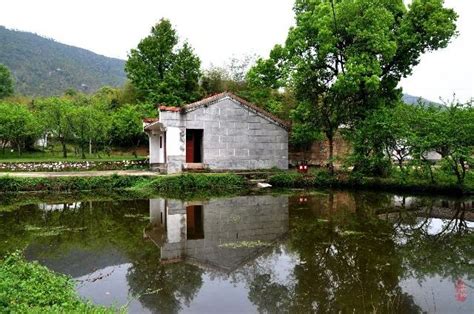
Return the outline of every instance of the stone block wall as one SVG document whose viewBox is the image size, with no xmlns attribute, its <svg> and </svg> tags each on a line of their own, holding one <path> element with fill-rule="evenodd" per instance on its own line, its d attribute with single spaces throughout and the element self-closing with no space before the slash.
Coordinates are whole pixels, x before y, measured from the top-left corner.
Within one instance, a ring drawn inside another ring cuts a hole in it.
<svg viewBox="0 0 474 314">
<path fill-rule="evenodd" d="M 262 196 L 242 196 L 225 199 L 215 199 L 203 204 L 204 232 L 204 239 L 188 240 L 183 236 L 181 242 L 167 243 L 161 248 L 161 259 L 170 259 L 183 258 L 218 268 L 225 271 L 231 271 L 249 259 L 256 257 L 259 253 L 288 232 L 289 226 L 288 196 L 277 196 L 266 195 Z M 177 216 L 181 217 L 185 211 L 186 203 L 168 200 L 169 223 L 171 221 L 170 217 Z M 168 229 L 177 229 L 168 225 Z M 184 220 L 181 228 L 185 229 Z"/>
<path fill-rule="evenodd" d="M 232 169 L 236 170 L 243 169 L 260 169 L 276 167 L 282 169 L 288 169 L 288 131 L 267 118 L 252 110 L 239 104 L 231 98 L 225 98 L 214 104 L 202 107 L 184 114 L 177 112 L 161 111 L 160 121 L 167 127 L 177 127 L 183 129 L 203 129 L 203 163 L 208 165 L 210 169 Z"/>
<path fill-rule="evenodd" d="M 306 160 L 310 165 L 321 166 L 326 166 L 329 154 L 329 144 L 327 140 L 321 141 L 316 141 L 312 143 L 310 148 L 306 151 L 301 150 L 303 149 L 291 147 L 289 151 L 289 161 L 291 165 L 295 165 L 299 162 Z M 334 156 L 337 160 L 335 162 L 336 166 L 340 166 L 344 160 L 346 158 L 350 155 L 351 151 L 351 146 L 348 141 L 344 140 L 340 134 L 336 134 L 333 145 L 334 145 Z"/>
</svg>

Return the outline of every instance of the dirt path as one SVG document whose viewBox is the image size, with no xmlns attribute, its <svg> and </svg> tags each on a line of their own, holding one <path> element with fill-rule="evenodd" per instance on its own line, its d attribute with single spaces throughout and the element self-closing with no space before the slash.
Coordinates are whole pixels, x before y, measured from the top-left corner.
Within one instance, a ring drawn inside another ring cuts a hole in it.
<svg viewBox="0 0 474 314">
<path fill-rule="evenodd" d="M 0 172 L 0 176 L 22 177 L 39 178 L 62 177 L 81 177 L 104 176 L 110 176 L 115 174 L 122 176 L 156 176 L 159 174 L 156 172 L 147 171 L 139 170 L 113 170 L 109 171 L 81 171 L 59 172 Z"/>
</svg>

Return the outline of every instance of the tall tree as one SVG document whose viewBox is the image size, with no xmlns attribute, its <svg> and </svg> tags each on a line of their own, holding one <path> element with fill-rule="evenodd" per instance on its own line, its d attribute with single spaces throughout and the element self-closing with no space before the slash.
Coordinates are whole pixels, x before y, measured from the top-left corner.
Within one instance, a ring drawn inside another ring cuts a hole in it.
<svg viewBox="0 0 474 314">
<path fill-rule="evenodd" d="M 296 19 L 296 25 L 290 29 L 284 49 L 286 53 L 279 53 L 273 62 L 281 68 L 287 76 L 289 84 L 295 91 L 296 96 L 302 105 L 313 107 L 315 116 L 311 117 L 312 124 L 325 133 L 329 141 L 329 163 L 332 170 L 332 151 L 334 134 L 341 125 L 356 127 L 372 110 L 382 106 L 391 106 L 397 103 L 401 96 L 401 91 L 397 87 L 400 79 L 411 74 L 413 67 L 418 64 L 423 53 L 445 47 L 456 33 L 455 22 L 458 16 L 453 10 L 443 7 L 443 0 L 414 0 L 407 8 L 402 0 L 324 0 L 320 1 L 306 0 L 296 0 L 294 8 Z M 274 76 L 273 71 L 266 71 Z M 282 49 L 278 46 L 274 49 Z"/>
<path fill-rule="evenodd" d="M 0 99 L 9 96 L 13 95 L 14 91 L 14 83 L 10 72 L 8 68 L 2 64 L 0 64 Z"/>
<path fill-rule="evenodd" d="M 24 148 L 27 141 L 33 138 L 39 134 L 39 125 L 33 115 L 25 105 L 13 103 L 0 103 L 0 143 L 2 146 L 3 152 L 7 144 L 9 144 L 17 149 L 18 154 L 21 155 L 23 146 Z"/>
<path fill-rule="evenodd" d="M 47 127 L 46 131 L 52 133 L 54 137 L 58 139 L 62 147 L 63 157 L 67 159 L 67 142 L 73 139 L 73 110 L 74 108 L 72 100 L 64 97 L 53 97 L 39 100 L 37 104 L 43 122 Z"/>
<path fill-rule="evenodd" d="M 140 41 L 136 49 L 132 49 L 129 55 L 126 63 L 125 70 L 129 79 L 139 92 L 143 94 L 146 101 L 162 103 L 168 105 L 177 105 L 194 100 L 198 92 L 198 82 L 201 75 L 200 68 L 200 60 L 194 53 L 189 44 L 185 43 L 182 48 L 178 49 L 177 46 L 179 39 L 169 20 L 163 18 L 159 23 L 152 27 L 150 35 Z"/>
</svg>

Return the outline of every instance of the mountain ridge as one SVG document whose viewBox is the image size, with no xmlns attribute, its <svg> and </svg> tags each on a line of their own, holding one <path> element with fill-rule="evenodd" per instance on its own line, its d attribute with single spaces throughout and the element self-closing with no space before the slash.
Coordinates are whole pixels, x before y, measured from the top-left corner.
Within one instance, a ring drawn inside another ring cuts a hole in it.
<svg viewBox="0 0 474 314">
<path fill-rule="evenodd" d="M 8 29 L 0 25 L 0 63 L 7 65 L 15 79 L 15 91 L 20 94 L 31 96 L 43 96 L 58 95 L 71 88 L 84 92 L 93 92 L 105 85 L 116 87 L 123 85 L 127 79 L 124 70 L 125 60 L 103 56 L 86 49 L 58 42 L 53 39 L 43 37 L 34 33 Z"/>
<path fill-rule="evenodd" d="M 7 66 L 13 74 L 15 81 L 15 92 L 27 96 L 47 96 L 63 94 L 68 89 L 74 89 L 84 92 L 93 92 L 104 86 L 118 87 L 124 84 L 126 80 L 126 75 L 124 71 L 125 60 L 104 56 L 83 48 L 61 43 L 55 40 L 34 33 L 6 28 L 0 24 L 0 62 Z M 425 98 L 407 94 L 403 94 L 402 99 L 405 103 L 416 104 L 420 101 L 426 104 L 440 105 Z"/>
</svg>

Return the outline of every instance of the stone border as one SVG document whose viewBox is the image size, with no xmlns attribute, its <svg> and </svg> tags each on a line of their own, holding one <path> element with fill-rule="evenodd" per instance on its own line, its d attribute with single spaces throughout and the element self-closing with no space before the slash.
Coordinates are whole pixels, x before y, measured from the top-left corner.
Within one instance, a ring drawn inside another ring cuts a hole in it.
<svg viewBox="0 0 474 314">
<path fill-rule="evenodd" d="M 73 171 L 81 171 L 96 170 L 100 171 L 105 170 L 117 170 L 140 169 L 148 169 L 148 159 L 143 159 L 141 160 L 130 160 L 108 161 L 66 161 L 44 162 L 0 162 L 0 172 L 50 172 Z"/>
</svg>

